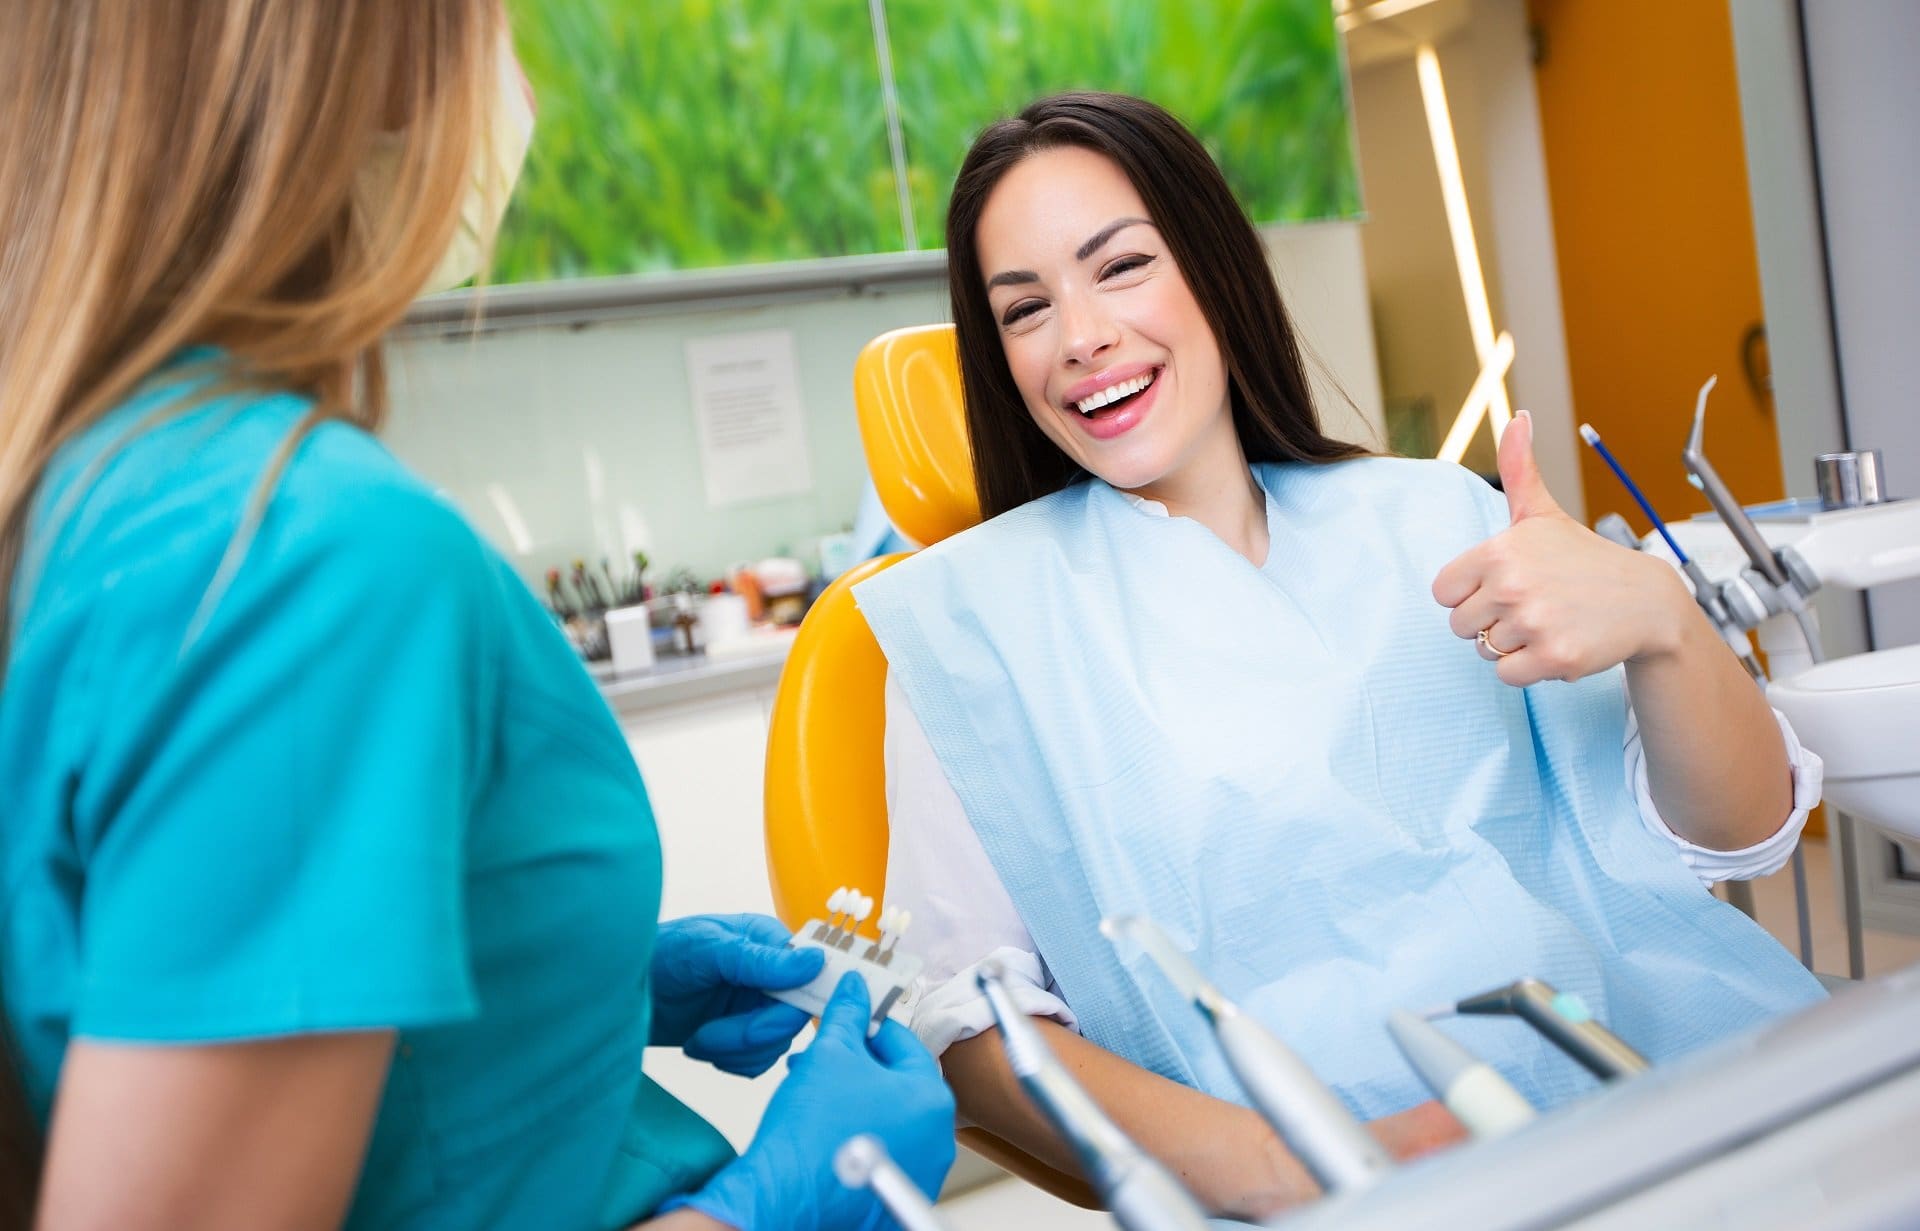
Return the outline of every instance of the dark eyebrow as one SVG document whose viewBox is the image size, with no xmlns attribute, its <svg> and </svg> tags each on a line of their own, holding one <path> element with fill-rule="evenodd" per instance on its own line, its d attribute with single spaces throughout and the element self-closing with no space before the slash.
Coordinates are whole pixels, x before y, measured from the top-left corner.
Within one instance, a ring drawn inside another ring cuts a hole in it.
<svg viewBox="0 0 1920 1231">
<path fill-rule="evenodd" d="M 1084 242 L 1074 253 L 1076 261 L 1084 261 L 1103 246 L 1118 232 L 1130 226 L 1151 222 L 1145 217 L 1123 217 L 1108 224 Z M 1000 286 L 1039 282 L 1039 277 L 1035 272 L 1024 270 L 1009 270 L 993 275 L 986 284 L 988 290 Z"/>
<path fill-rule="evenodd" d="M 1075 260 L 1084 261 L 1112 238 L 1119 231 L 1133 225 L 1150 222 L 1149 219 L 1138 217 L 1124 217 L 1111 222 L 1084 242 L 1075 252 Z"/>
</svg>

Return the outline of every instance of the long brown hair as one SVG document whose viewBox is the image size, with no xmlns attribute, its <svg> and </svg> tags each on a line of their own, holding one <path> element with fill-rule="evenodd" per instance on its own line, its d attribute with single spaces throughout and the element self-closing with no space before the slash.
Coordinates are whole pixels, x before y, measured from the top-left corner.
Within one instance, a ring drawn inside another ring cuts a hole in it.
<svg viewBox="0 0 1920 1231">
<path fill-rule="evenodd" d="M 316 413 L 375 428 L 386 410 L 378 343 L 423 287 L 454 234 L 493 99 L 501 0 L 7 0 L 0 4 L 0 346 L 0 655 L 29 507 L 51 455 L 128 395 L 171 354 L 196 342 L 224 347 L 238 382 L 309 395 Z M 1 1224 L 30 1217 L 40 1137 L 11 1063 L 0 1070 Z M 354 185 L 376 144 L 403 129 L 393 194 L 378 209 L 355 206 Z"/>
<path fill-rule="evenodd" d="M 980 133 L 963 162 L 950 200 L 946 234 L 950 288 L 972 456 L 983 516 L 990 517 L 1072 484 L 1085 473 L 1038 429 L 1015 386 L 990 308 L 977 248 L 978 223 L 995 186 L 1012 167 L 1033 153 L 1064 146 L 1080 147 L 1105 155 L 1120 167 L 1140 195 L 1219 343 L 1227 371 L 1233 425 L 1249 461 L 1332 461 L 1367 455 L 1365 448 L 1328 437 L 1321 431 L 1295 336 L 1257 232 L 1204 147 L 1179 121 L 1154 103 L 1126 95 L 1080 92 L 1046 97 Z"/>
</svg>

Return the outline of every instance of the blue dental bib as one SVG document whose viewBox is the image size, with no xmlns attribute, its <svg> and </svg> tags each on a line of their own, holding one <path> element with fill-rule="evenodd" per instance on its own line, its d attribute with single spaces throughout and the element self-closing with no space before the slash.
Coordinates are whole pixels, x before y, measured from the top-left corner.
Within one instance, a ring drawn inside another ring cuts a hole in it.
<svg viewBox="0 0 1920 1231">
<path fill-rule="evenodd" d="M 1453 1001 L 1530 974 L 1583 997 L 1596 1015 L 1656 1062 L 1682 1054 L 1820 997 L 1818 983 L 1757 925 L 1707 892 L 1668 844 L 1640 822 L 1621 757 L 1626 717 L 1619 669 L 1578 682 L 1511 688 L 1452 631 L 1429 586 L 1444 563 L 1508 524 L 1500 496 L 1466 471 L 1444 463 L 1375 458 L 1326 465 L 1260 464 L 1272 545 L 1257 569 L 1196 521 L 1147 515 L 1103 482 L 1081 482 L 937 545 L 856 587 L 856 597 L 1000 877 L 1087 1038 L 1145 1067 L 1223 1098 L 1246 1102 L 1202 1021 L 1144 957 L 1121 958 L 1097 930 L 1102 916 L 1143 911 L 1162 923 L 1221 989 L 1285 1040 L 1363 1117 L 1379 1117 L 1428 1098 L 1384 1029 L 1389 1011 Z M 1516 1020 L 1462 1019 L 1446 1027 L 1544 1108 L 1590 1088 L 1593 1079 Z"/>
</svg>

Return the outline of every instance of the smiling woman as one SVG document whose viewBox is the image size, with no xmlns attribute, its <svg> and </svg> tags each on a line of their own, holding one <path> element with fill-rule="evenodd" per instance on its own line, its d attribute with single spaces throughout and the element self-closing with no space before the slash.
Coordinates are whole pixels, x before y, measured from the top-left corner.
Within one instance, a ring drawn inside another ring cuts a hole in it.
<svg viewBox="0 0 1920 1231">
<path fill-rule="evenodd" d="M 973 974 L 992 961 L 1014 1001 L 1114 1120 L 1220 1213 L 1257 1217 L 1312 1194 L 1312 1182 L 1244 1098 L 1204 1023 L 1158 974 L 1101 942 L 1101 920 L 1143 912 L 1160 922 L 1230 999 L 1289 1044 L 1393 1152 L 1418 1153 L 1461 1132 L 1409 1072 L 1383 1026 L 1394 1009 L 1458 999 L 1529 974 L 1572 992 L 1656 1063 L 1681 1055 L 1818 997 L 1815 981 L 1750 920 L 1704 891 L 1705 879 L 1770 871 L 1788 858 L 1820 777 L 1666 567 L 1600 539 L 1559 510 L 1537 472 L 1526 415 L 1501 440 L 1504 496 L 1453 463 L 1370 456 L 1321 432 L 1291 327 L 1256 233 L 1202 144 L 1161 108 L 1133 97 L 1077 93 L 1044 99 L 983 132 L 962 166 L 949 212 L 950 283 L 972 451 L 986 520 L 859 584 L 853 593 L 887 658 L 888 900 L 913 910 L 926 979 L 913 1027 L 942 1060 L 966 1120 L 1066 1170 L 1074 1158 L 1018 1092 Z M 1463 1039 L 1541 1107 L 1579 1097 L 1591 1081 L 1542 1042 L 1476 1023 Z"/>
</svg>

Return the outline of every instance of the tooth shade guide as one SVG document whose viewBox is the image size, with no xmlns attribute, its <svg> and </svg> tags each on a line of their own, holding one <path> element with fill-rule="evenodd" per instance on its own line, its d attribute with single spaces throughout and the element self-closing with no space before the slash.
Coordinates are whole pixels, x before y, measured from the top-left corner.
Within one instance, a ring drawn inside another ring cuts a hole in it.
<svg viewBox="0 0 1920 1231">
<path fill-rule="evenodd" d="M 845 973 L 858 972 L 868 985 L 870 1003 L 875 1007 L 868 1034 L 878 1030 L 880 1021 L 907 995 L 923 967 L 922 959 L 898 948 L 899 936 L 911 918 L 906 910 L 889 910 L 895 927 L 884 952 L 878 943 L 855 944 L 852 929 L 830 929 L 824 920 L 814 919 L 804 922 L 788 943 L 791 947 L 821 949 L 827 957 L 820 974 L 801 988 L 769 991 L 767 995 L 817 1017 Z M 865 897 L 865 913 L 870 914 L 878 901 Z M 848 890 L 855 900 L 850 905 L 857 908 L 863 896 L 856 890 Z"/>
</svg>

